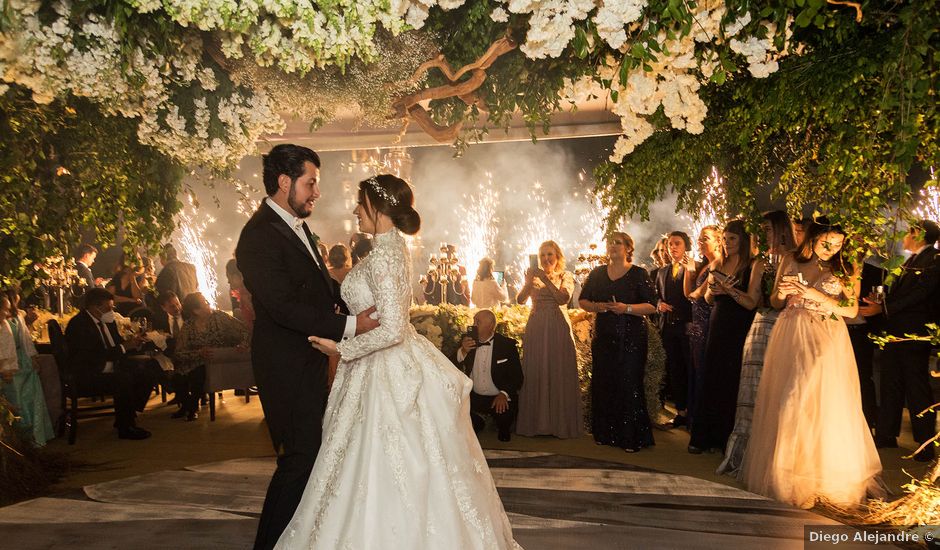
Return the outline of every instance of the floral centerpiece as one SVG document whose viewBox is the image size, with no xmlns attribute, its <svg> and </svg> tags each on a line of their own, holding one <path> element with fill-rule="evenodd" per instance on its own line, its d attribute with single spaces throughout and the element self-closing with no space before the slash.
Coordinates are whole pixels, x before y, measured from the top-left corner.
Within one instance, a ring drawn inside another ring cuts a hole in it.
<svg viewBox="0 0 940 550">
<path fill-rule="evenodd" d="M 79 276 L 74 259 L 66 259 L 60 255 L 47 258 L 33 266 L 37 276 L 37 284 L 49 287 L 58 288 L 66 288 L 74 286 L 85 286 L 85 281 Z"/>
</svg>

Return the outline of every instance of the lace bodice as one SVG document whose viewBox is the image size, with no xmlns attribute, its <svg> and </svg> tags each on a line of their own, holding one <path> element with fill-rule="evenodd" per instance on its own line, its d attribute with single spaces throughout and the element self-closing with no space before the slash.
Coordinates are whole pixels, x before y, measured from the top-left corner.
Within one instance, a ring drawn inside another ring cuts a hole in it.
<svg viewBox="0 0 940 550">
<path fill-rule="evenodd" d="M 341 294 L 352 314 L 357 314 L 375 304 L 380 327 L 342 342 L 337 345 L 343 360 L 350 361 L 402 342 L 411 329 L 409 311 L 412 300 L 411 281 L 411 262 L 405 239 L 396 228 L 385 233 L 376 235 L 372 252 L 349 272 L 341 287 Z"/>
<path fill-rule="evenodd" d="M 785 270 L 783 276 L 797 276 L 801 274 L 808 285 L 835 299 L 839 299 L 844 293 L 844 287 L 840 280 L 834 275 L 828 267 L 819 266 L 816 262 L 808 262 L 802 265 L 789 257 L 782 268 Z M 786 309 L 804 309 L 827 315 L 834 313 L 830 308 L 818 302 L 792 295 L 787 298 Z"/>
</svg>

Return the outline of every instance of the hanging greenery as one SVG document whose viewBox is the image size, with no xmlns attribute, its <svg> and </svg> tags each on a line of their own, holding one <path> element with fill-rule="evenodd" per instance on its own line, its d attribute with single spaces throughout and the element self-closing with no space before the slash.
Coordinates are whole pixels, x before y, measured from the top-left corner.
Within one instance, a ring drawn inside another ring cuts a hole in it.
<svg viewBox="0 0 940 550">
<path fill-rule="evenodd" d="M 598 193 L 616 221 L 625 214 L 647 216 L 650 203 L 673 191 L 680 207 L 695 212 L 701 204 L 701 183 L 715 166 L 724 178 L 729 209 L 749 215 L 762 189 L 785 198 L 792 212 L 810 204 L 853 229 L 887 227 L 891 208 L 909 206 L 906 176 L 914 165 L 932 166 L 937 160 L 936 92 L 938 7 L 935 2 L 891 1 L 774 0 L 755 5 L 748 0 L 508 0 L 467 0 L 309 3 L 285 0 L 233 4 L 228 0 L 81 0 L 75 1 L 3 0 L 0 21 L 0 92 L 7 102 L 33 102 L 32 113 L 44 105 L 81 103 L 91 118 L 125 119 L 124 134 L 189 168 L 201 166 L 218 173 L 233 167 L 263 136 L 283 131 L 285 115 L 301 115 L 319 125 L 350 106 L 373 125 L 385 116 L 419 120 L 428 131 L 463 146 L 493 130 L 509 128 L 513 117 L 520 113 L 535 137 L 549 129 L 552 114 L 587 97 L 605 97 L 624 129 L 607 163 L 597 169 Z M 436 71 L 407 74 L 424 61 L 458 69 L 485 60 L 485 65 L 453 80 Z M 862 245 L 883 245 L 885 235 L 869 231 Z M 430 106 L 407 103 L 429 89 Z M 487 50 L 502 42 L 499 56 L 486 57 Z M 470 93 L 458 93 L 471 79 L 476 79 Z"/>
<path fill-rule="evenodd" d="M 93 230 L 97 242 L 113 245 L 122 231 L 128 245 L 154 246 L 171 233 L 173 216 L 181 206 L 177 200 L 183 174 L 182 167 L 151 147 L 139 143 L 135 138 L 135 125 L 126 118 L 103 116 L 94 105 L 82 100 L 56 101 L 43 105 L 34 102 L 27 91 L 15 86 L 0 98 L 0 179 L 0 286 L 31 279 L 33 265 L 55 255 L 68 255 L 86 230 Z"/>
<path fill-rule="evenodd" d="M 612 215 L 647 215 L 650 202 L 671 191 L 677 195 L 679 208 L 692 209 L 701 200 L 702 183 L 714 165 L 725 180 L 729 211 L 754 215 L 756 192 L 769 192 L 773 198 L 784 200 L 792 214 L 811 208 L 841 223 L 858 238 L 853 240 L 861 256 L 867 249 L 885 253 L 887 240 L 896 228 L 893 217 L 912 206 L 908 176 L 912 169 L 937 165 L 940 160 L 937 106 L 940 6 L 930 2 L 869 2 L 866 7 L 866 16 L 860 24 L 844 12 L 822 21 L 823 30 L 798 17 L 793 40 L 803 45 L 802 55 L 782 60 L 779 71 L 765 79 L 734 78 L 730 86 L 710 86 L 702 93 L 709 112 L 703 132 L 696 135 L 675 131 L 658 131 L 621 162 L 601 165 L 596 172 L 599 190 Z"/>
</svg>

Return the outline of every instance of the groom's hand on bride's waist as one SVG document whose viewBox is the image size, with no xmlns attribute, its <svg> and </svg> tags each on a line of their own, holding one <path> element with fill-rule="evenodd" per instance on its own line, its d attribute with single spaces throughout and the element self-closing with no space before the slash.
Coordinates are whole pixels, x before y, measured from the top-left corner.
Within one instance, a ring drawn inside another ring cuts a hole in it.
<svg viewBox="0 0 940 550">
<path fill-rule="evenodd" d="M 372 317 L 372 314 L 376 312 L 376 307 L 372 306 L 356 315 L 356 329 L 355 334 L 359 335 L 377 328 L 380 324 L 378 320 Z"/>
</svg>

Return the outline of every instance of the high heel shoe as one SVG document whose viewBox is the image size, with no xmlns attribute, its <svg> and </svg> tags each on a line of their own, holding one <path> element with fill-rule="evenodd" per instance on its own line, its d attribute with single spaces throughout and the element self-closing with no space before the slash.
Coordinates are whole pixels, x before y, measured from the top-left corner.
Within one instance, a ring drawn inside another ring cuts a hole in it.
<svg viewBox="0 0 940 550">
<path fill-rule="evenodd" d="M 189 411 L 186 415 L 186 421 L 189 422 L 195 421 L 198 417 L 198 412 L 196 411 Z"/>
</svg>

